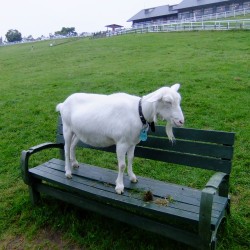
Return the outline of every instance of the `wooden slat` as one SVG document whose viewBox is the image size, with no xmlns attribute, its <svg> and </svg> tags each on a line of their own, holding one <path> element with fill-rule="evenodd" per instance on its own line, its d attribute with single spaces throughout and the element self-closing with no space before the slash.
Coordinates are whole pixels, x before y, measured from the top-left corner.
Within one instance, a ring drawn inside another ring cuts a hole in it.
<svg viewBox="0 0 250 250">
<path fill-rule="evenodd" d="M 133 190 L 140 190 L 140 192 L 146 191 L 150 190 L 153 194 L 155 198 L 159 197 L 161 198 L 165 197 L 170 196 L 174 197 L 175 203 L 169 205 L 174 207 L 181 206 L 176 203 L 190 204 L 197 207 L 195 212 L 199 213 L 199 208 L 201 196 L 201 191 L 199 190 L 177 185 L 159 181 L 139 176 L 138 178 L 139 182 L 137 183 L 131 183 L 127 175 L 126 174 L 124 179 L 125 190 L 133 192 Z M 73 171 L 74 175 L 105 183 L 112 186 L 111 192 L 114 192 L 115 182 L 117 175 L 117 171 L 115 171 L 98 167 L 85 164 L 80 164 L 80 168 Z M 64 172 L 64 162 L 56 159 L 52 159 L 48 164 L 50 168 Z M 221 211 L 227 199 L 216 196 L 214 202 L 214 211 Z M 131 196 L 130 192 L 128 195 Z M 139 198 L 141 199 L 141 194 Z"/>
<path fill-rule="evenodd" d="M 194 152 L 189 154 L 185 152 L 184 148 L 178 147 L 182 149 L 178 152 L 173 151 L 175 150 L 168 151 L 160 150 L 152 148 L 142 147 L 138 144 L 135 149 L 135 156 L 137 157 L 170 163 L 176 164 L 205 169 L 223 172 L 229 174 L 231 171 L 232 162 L 226 158 L 229 156 L 231 149 L 223 151 L 222 152 L 221 156 L 225 156 L 225 158 L 218 158 L 206 157 L 202 154 L 197 156 Z M 111 152 L 115 153 L 115 146 L 108 147 L 104 148 L 98 148 L 90 146 L 81 142 L 78 143 L 80 147 L 88 148 L 105 151 L 107 152 Z M 206 150 L 211 146 L 204 146 L 202 150 Z M 195 150 L 190 147 L 187 151 L 191 152 Z M 217 154 L 219 153 L 214 153 Z"/>
<path fill-rule="evenodd" d="M 102 189 L 97 188 L 95 183 L 91 186 L 85 184 L 85 180 L 79 183 L 79 179 L 75 175 L 73 179 L 69 180 L 65 178 L 64 174 L 61 173 L 60 176 L 57 170 L 55 175 L 52 171 L 45 171 L 45 169 L 36 169 L 38 168 L 30 170 L 30 173 L 37 178 L 50 182 L 65 188 L 70 191 L 79 193 L 84 196 L 98 200 L 105 203 L 107 202 L 111 205 L 118 206 L 122 209 L 130 209 L 141 214 L 149 214 L 149 211 L 152 216 L 157 216 L 163 218 L 174 217 L 185 222 L 198 224 L 198 214 L 190 212 L 181 211 L 170 207 L 158 206 L 156 204 L 143 202 L 142 200 L 140 201 L 131 197 L 128 197 L 124 195 L 118 195 L 113 192 L 108 192 Z"/>
<path fill-rule="evenodd" d="M 168 140 L 167 138 L 163 138 L 149 137 L 147 141 L 143 142 L 141 141 L 138 146 L 153 148 L 171 151 L 178 152 L 188 153 L 193 154 L 206 156 L 219 158 L 228 159 L 232 159 L 233 153 L 233 148 L 228 146 L 219 145 L 213 144 L 208 144 L 190 141 L 177 140 L 173 143 Z"/>
<path fill-rule="evenodd" d="M 186 128 L 173 128 L 173 132 L 176 139 L 180 139 L 187 140 L 205 142 L 215 143 L 227 145 L 233 145 L 234 143 L 235 133 L 231 132 L 217 131 L 209 130 L 205 130 Z M 163 126 L 156 126 L 156 131 L 155 133 L 150 131 L 149 134 L 150 135 L 158 137 L 166 137 L 165 127 Z"/>
<path fill-rule="evenodd" d="M 138 183 L 132 183 L 130 182 L 127 174 L 125 174 L 124 182 L 125 188 L 131 190 L 131 189 L 144 190 L 152 190 L 153 194 L 159 197 L 165 197 L 168 195 L 175 195 L 175 200 L 184 202 L 186 203 L 195 204 L 199 207 L 201 195 L 201 191 L 196 189 L 170 183 L 160 181 L 140 176 L 137 176 L 138 180 Z M 115 184 L 115 180 L 117 177 L 117 171 L 99 167 L 87 164 L 81 163 L 79 169 L 73 169 L 74 175 L 79 175 L 79 176 L 87 178 L 105 182 L 110 184 L 114 186 Z M 52 159 L 47 163 L 49 164 L 51 163 L 50 167 L 60 171 L 64 172 L 64 161 L 57 159 Z M 224 204 L 227 199 L 215 195 L 214 203 Z M 178 200 L 178 195 L 180 197 Z"/>
<path fill-rule="evenodd" d="M 176 140 L 174 143 L 170 142 L 167 138 L 148 137 L 148 140 L 144 142 L 141 141 L 137 146 L 142 147 L 153 148 L 172 151 L 175 152 L 181 152 L 189 154 L 193 154 L 198 155 L 226 159 L 230 160 L 233 156 L 233 148 L 229 146 L 211 144 L 207 144 L 195 142 L 187 141 Z M 108 152 L 116 152 L 115 150 L 115 146 L 108 147 L 104 148 L 97 148 L 86 144 L 80 141 L 78 144 L 79 147 L 86 148 L 96 149 Z M 58 135 L 57 138 L 57 142 L 64 143 L 64 140 L 62 135 Z M 147 158 L 146 154 L 144 158 Z"/>
<path fill-rule="evenodd" d="M 149 218 L 144 218 L 138 215 L 132 213 L 128 211 L 120 210 L 105 204 L 102 204 L 91 199 L 85 199 L 87 198 L 76 194 L 71 194 L 62 190 L 59 190 L 53 187 L 43 184 L 37 184 L 36 187 L 37 191 L 46 193 L 53 197 L 72 204 L 87 210 L 93 211 L 100 214 L 114 219 L 122 222 L 136 226 L 140 228 L 160 235 L 166 237 L 179 241 L 197 248 L 197 247 L 201 248 L 203 246 L 203 242 L 201 240 L 197 235 L 187 231 L 179 229 L 175 227 L 153 220 Z"/>
<path fill-rule="evenodd" d="M 226 173 L 230 173 L 231 171 L 231 161 L 213 158 L 199 156 L 188 154 L 179 153 L 159 150 L 151 149 L 146 148 L 136 147 L 135 152 L 135 156 L 154 160 L 159 161 L 167 162 L 175 164 L 190 166 L 205 169 L 223 172 Z"/>
<path fill-rule="evenodd" d="M 121 205 L 123 203 L 122 207 L 131 207 L 134 209 L 138 209 L 138 207 L 140 211 L 148 212 L 148 208 L 153 213 L 158 216 L 162 216 L 163 217 L 172 215 L 182 219 L 184 218 L 187 220 L 197 221 L 199 216 L 199 202 L 195 201 L 196 205 L 190 203 L 185 196 L 178 198 L 179 202 L 177 199 L 177 195 L 173 194 L 175 202 L 169 205 L 168 207 L 158 206 L 152 203 L 147 203 L 143 202 L 141 197 L 131 196 L 131 192 L 126 192 L 123 196 L 115 194 L 114 189 L 114 182 L 116 175 L 114 177 L 114 171 L 112 177 L 113 185 L 103 185 L 103 181 L 105 184 L 108 180 L 107 177 L 113 171 L 109 171 L 105 173 L 99 173 L 98 177 L 89 176 L 91 168 L 89 168 L 87 172 L 85 165 L 80 167 L 81 173 L 78 169 L 74 175 L 72 180 L 68 180 L 64 175 L 64 171 L 62 171 L 63 165 L 59 166 L 59 171 L 58 168 L 58 164 L 53 167 L 51 162 L 38 167 L 29 170 L 36 176 L 36 177 L 65 186 L 69 189 L 73 188 L 75 192 L 76 191 L 82 190 L 86 196 L 86 192 L 92 195 L 100 197 L 100 195 L 111 202 Z M 215 225 L 219 216 L 224 206 L 223 204 L 217 203 L 213 210 L 213 225 Z M 86 172 L 88 176 L 83 179 L 82 174 L 86 174 Z M 167 189 L 167 185 L 165 183 L 165 193 Z M 105 172 L 105 169 L 99 169 Z M 154 194 L 158 192 L 153 190 Z M 99 178 L 101 178 L 101 184 L 99 179 Z M 143 209 L 140 208 L 142 205 Z M 179 196 L 182 194 L 178 194 Z"/>
</svg>

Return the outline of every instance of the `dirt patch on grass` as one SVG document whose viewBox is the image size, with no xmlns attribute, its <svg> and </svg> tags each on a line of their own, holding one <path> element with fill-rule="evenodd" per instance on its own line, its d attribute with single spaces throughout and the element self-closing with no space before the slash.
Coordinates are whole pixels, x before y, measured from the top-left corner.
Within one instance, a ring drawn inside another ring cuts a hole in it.
<svg viewBox="0 0 250 250">
<path fill-rule="evenodd" d="M 79 250 L 81 249 L 86 250 L 86 248 L 80 247 L 73 243 L 68 240 L 64 239 L 62 233 L 53 231 L 49 229 L 43 229 L 32 239 L 27 239 L 26 237 L 22 236 L 18 236 L 10 237 L 7 239 L 3 240 L 0 244 L 0 250 L 18 250 L 29 249 L 58 250 L 65 249 L 75 250 Z"/>
</svg>

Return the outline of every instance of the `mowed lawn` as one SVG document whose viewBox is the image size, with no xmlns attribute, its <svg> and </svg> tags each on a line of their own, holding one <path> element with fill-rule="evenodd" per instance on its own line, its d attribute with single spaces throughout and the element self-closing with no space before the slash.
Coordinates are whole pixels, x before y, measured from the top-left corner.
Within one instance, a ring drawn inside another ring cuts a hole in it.
<svg viewBox="0 0 250 250">
<path fill-rule="evenodd" d="M 124 35 L 110 38 L 94 39 L 75 39 L 57 40 L 51 48 L 49 41 L 0 47 L 0 249 L 152 249 L 189 249 L 180 244 L 80 209 L 45 196 L 39 206 L 34 207 L 30 204 L 28 190 L 21 178 L 19 164 L 21 151 L 37 144 L 55 140 L 56 123 L 58 114 L 54 111 L 56 104 L 63 101 L 70 94 L 76 92 L 89 92 L 105 94 L 116 92 L 125 92 L 136 95 L 142 96 L 163 86 L 181 82 L 182 107 L 186 120 L 185 127 L 236 132 L 236 140 L 230 191 L 232 198 L 232 206 L 231 213 L 219 244 L 219 249 L 249 249 L 250 241 L 250 121 L 250 31 L 226 31 L 224 32 L 190 32 Z M 136 159 L 134 165 L 136 174 L 198 188 L 202 188 L 211 174 L 188 167 L 170 166 L 159 163 L 152 165 L 150 161 Z M 116 155 L 78 152 L 80 160 L 115 169 L 116 165 Z M 31 164 L 35 165 L 51 157 L 58 157 L 58 152 L 52 151 L 34 158 Z"/>
</svg>

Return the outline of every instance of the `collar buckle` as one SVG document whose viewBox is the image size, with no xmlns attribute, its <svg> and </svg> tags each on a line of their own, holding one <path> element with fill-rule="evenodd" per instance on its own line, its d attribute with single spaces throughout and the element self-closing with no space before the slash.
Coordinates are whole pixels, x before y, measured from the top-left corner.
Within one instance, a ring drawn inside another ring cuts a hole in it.
<svg viewBox="0 0 250 250">
<path fill-rule="evenodd" d="M 154 132 L 155 132 L 155 126 L 154 122 L 149 123 L 145 118 L 142 112 L 142 107 L 141 103 L 142 101 L 142 97 L 139 102 L 138 111 L 139 109 L 139 116 L 143 125 L 144 129 L 146 127 L 150 127 L 151 131 Z"/>
</svg>

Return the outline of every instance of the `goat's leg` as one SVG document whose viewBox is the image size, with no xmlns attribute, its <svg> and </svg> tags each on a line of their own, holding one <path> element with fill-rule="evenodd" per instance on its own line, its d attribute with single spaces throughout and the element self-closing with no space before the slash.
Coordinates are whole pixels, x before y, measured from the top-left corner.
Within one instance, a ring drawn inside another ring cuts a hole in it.
<svg viewBox="0 0 250 250">
<path fill-rule="evenodd" d="M 135 146 L 131 146 L 128 150 L 127 152 L 128 166 L 128 174 L 131 182 L 136 183 L 137 181 L 136 175 L 133 172 L 132 166 L 133 162 L 134 154 Z"/>
<path fill-rule="evenodd" d="M 74 168 L 78 168 L 79 166 L 79 164 L 77 160 L 76 159 L 75 150 L 76 146 L 79 141 L 79 140 L 75 134 L 74 134 L 72 138 L 70 149 L 70 156 L 71 166 Z"/>
<path fill-rule="evenodd" d="M 118 172 L 118 176 L 116 180 L 116 188 L 115 186 L 116 193 L 121 194 L 124 192 L 123 175 L 125 168 L 126 168 L 125 157 L 127 150 L 127 146 L 122 144 L 117 144 L 116 149 L 118 164 L 118 168 L 119 168 Z"/>
<path fill-rule="evenodd" d="M 63 132 L 65 143 L 64 147 L 65 155 L 65 176 L 68 178 L 72 178 L 71 166 L 70 161 L 70 150 L 73 134 L 71 130 L 64 124 L 63 128 Z"/>
</svg>

